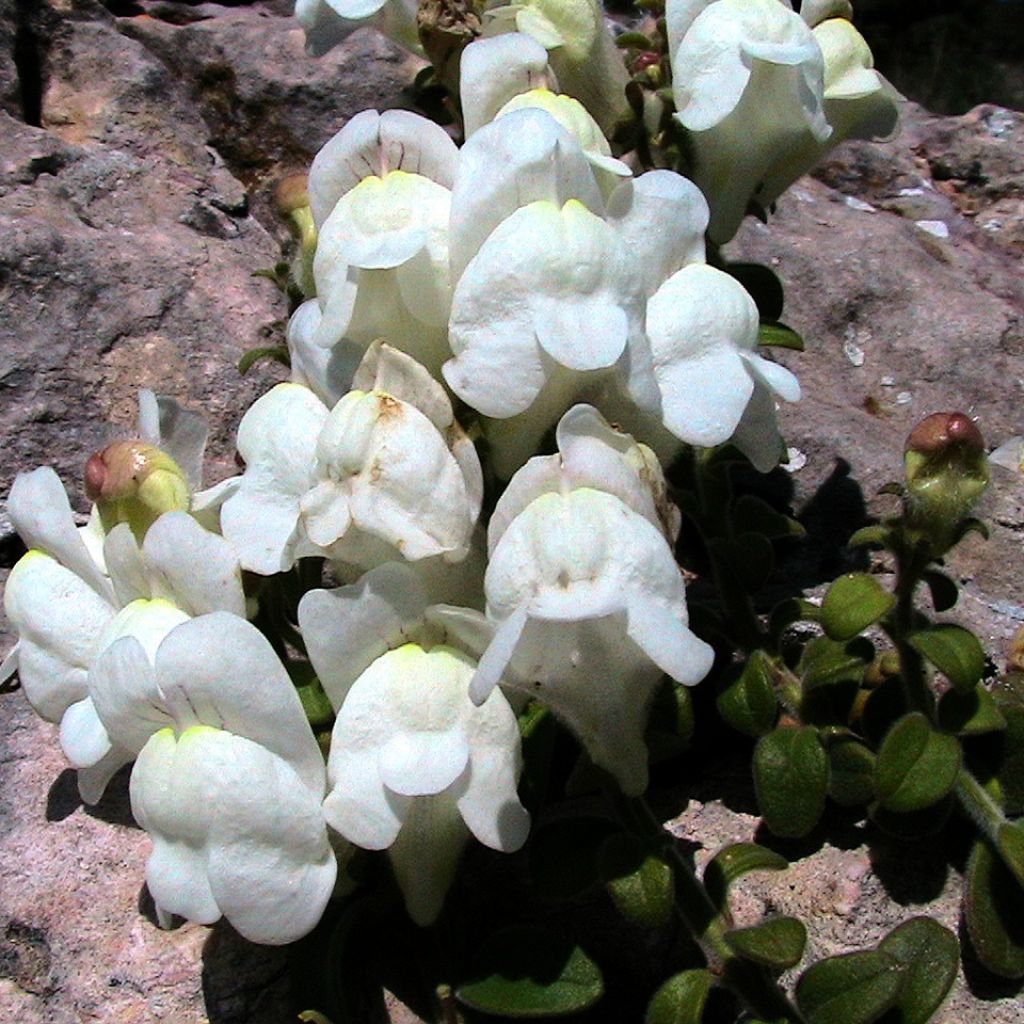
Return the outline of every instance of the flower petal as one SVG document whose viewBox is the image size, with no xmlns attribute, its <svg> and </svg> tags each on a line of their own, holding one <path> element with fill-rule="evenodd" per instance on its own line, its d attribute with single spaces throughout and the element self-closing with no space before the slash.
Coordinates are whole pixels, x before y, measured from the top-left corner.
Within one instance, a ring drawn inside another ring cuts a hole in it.
<svg viewBox="0 0 1024 1024">
<path fill-rule="evenodd" d="M 460 67 L 460 92 L 466 138 L 495 118 L 498 111 L 514 96 L 546 84 L 548 59 L 546 49 L 531 36 L 521 33 L 508 33 L 497 36 L 474 40 L 462 53 Z"/>
<path fill-rule="evenodd" d="M 454 783 L 467 767 L 471 750 L 462 729 L 454 728 L 443 731 L 403 731 L 392 737 L 380 752 L 379 767 L 381 779 L 390 790 L 401 795 L 413 797 L 431 795 L 442 792 Z"/>
</svg>

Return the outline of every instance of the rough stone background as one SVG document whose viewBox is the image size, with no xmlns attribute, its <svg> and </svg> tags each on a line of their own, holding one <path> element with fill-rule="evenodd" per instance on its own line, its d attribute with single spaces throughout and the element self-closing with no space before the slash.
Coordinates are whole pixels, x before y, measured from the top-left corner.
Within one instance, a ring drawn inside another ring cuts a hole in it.
<svg viewBox="0 0 1024 1024">
<path fill-rule="evenodd" d="M 146 384 L 207 412 L 212 422 L 210 477 L 229 471 L 234 430 L 245 407 L 276 378 L 270 369 L 239 378 L 233 366 L 244 349 L 280 337 L 284 305 L 271 283 L 250 273 L 277 260 L 284 237 L 268 202 L 275 179 L 304 165 L 345 119 L 362 108 L 400 105 L 414 66 L 382 38 L 364 31 L 320 61 L 308 60 L 285 0 L 231 7 L 208 3 L 8 0 L 0 5 L 0 416 L 0 495 L 18 472 L 47 461 L 74 488 L 86 455 L 133 422 L 136 388 Z M 887 510 L 876 490 L 899 475 L 902 440 L 927 412 L 958 408 L 976 416 L 992 447 L 1024 430 L 1024 115 L 992 106 L 941 119 L 908 104 L 902 134 L 889 145 L 847 145 L 782 199 L 769 228 L 749 222 L 728 253 L 772 264 L 789 288 L 785 319 L 808 339 L 807 352 L 783 357 L 802 379 L 806 398 L 783 415 L 792 464 L 776 477 L 809 529 L 810 539 L 792 569 L 809 590 L 842 569 L 841 542 L 865 515 Z M 53 734 L 15 693 L 0 695 L 0 1020 L 62 1024 L 79 1021 L 279 1024 L 292 1019 L 283 954 L 241 941 L 227 926 L 158 931 L 141 880 L 148 843 L 131 821 L 124 776 L 97 809 L 82 808 Z M 811 915 L 815 954 L 868 946 L 904 917 L 929 911 L 955 929 L 959 918 L 956 869 L 928 844 L 895 848 L 852 826 L 799 855 L 790 873 L 747 890 L 749 913 L 768 908 Z M 1024 621 L 1024 484 L 1020 475 L 997 469 L 985 509 L 993 538 L 967 542 L 951 564 L 965 591 L 956 613 L 981 633 L 999 669 L 1009 637 Z M 714 799 L 720 779 L 694 781 L 682 794 L 673 830 L 706 856 L 723 843 L 752 837 L 756 822 L 748 802 Z M 999 985 L 972 968 L 937 1021 L 943 1024 L 1015 1024 L 1024 1020 L 1018 985 Z M 18 552 L 0 509 L 0 583 Z M 414 1020 L 396 1004 L 393 1021 Z M 1 634 L 0 654 L 14 638 Z"/>
</svg>

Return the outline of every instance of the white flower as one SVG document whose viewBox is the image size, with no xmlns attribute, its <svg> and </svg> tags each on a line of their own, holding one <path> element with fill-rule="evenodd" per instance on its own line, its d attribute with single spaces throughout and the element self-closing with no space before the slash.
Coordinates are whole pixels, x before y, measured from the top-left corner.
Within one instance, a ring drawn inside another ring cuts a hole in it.
<svg viewBox="0 0 1024 1024">
<path fill-rule="evenodd" d="M 824 63 L 821 51 L 805 21 L 779 0 L 716 0 L 693 16 L 672 53 L 673 81 L 678 120 L 688 129 L 695 156 L 692 177 L 703 190 L 711 208 L 710 236 L 719 244 L 734 235 L 751 199 L 765 208 L 778 197 L 763 186 L 764 179 L 788 160 L 790 152 L 811 140 L 822 143 L 832 134 L 823 109 Z M 677 14 L 668 15 L 675 39 L 682 25 Z M 697 5 L 684 4 L 689 17 Z"/>
<path fill-rule="evenodd" d="M 622 453 L 599 456 L 595 445 L 604 429 L 591 410 L 573 411 L 560 440 L 566 447 L 559 466 L 553 459 L 534 459 L 514 478 L 493 517 L 490 538 L 491 559 L 485 580 L 488 616 L 497 627 L 470 686 L 473 700 L 485 700 L 499 681 L 511 689 L 537 697 L 574 731 L 596 764 L 613 774 L 626 794 L 642 793 L 647 781 L 646 752 L 643 738 L 649 704 L 663 672 L 687 686 L 697 683 L 709 670 L 714 652 L 688 630 L 684 582 L 664 533 L 665 523 L 638 471 L 632 484 L 621 470 L 630 468 Z M 608 473 L 610 494 L 599 479 L 618 460 L 621 471 Z"/>
<path fill-rule="evenodd" d="M 417 0 L 295 0 L 295 16 L 306 33 L 306 51 L 313 56 L 320 56 L 343 41 L 355 30 L 367 25 L 372 26 L 397 43 L 414 52 L 421 52 L 416 25 Z"/>
<path fill-rule="evenodd" d="M 320 805 L 326 787 L 323 760 L 292 683 L 266 639 L 245 620 L 221 611 L 193 619 L 168 632 L 151 659 L 134 637 L 118 640 L 97 661 L 90 676 L 95 703 L 102 722 L 138 753 L 131 780 L 132 810 L 138 824 L 150 834 L 154 845 L 145 877 L 163 925 L 175 914 L 208 925 L 224 915 L 243 936 L 259 943 L 280 944 L 294 941 L 315 927 L 333 890 L 337 868 Z"/>
<path fill-rule="evenodd" d="M 445 334 L 450 302 L 448 240 L 451 190 L 459 152 L 444 130 L 425 118 L 396 109 L 381 114 L 369 109 L 357 115 L 316 154 L 309 175 L 309 202 L 319 232 L 313 271 L 322 315 L 314 336 L 317 344 L 330 348 L 341 344 L 361 354 L 373 340 L 382 339 L 413 356 L 435 373 L 448 352 Z"/>
<path fill-rule="evenodd" d="M 511 852 L 525 842 L 530 818 L 517 799 L 516 784 L 520 767 L 520 741 L 515 716 L 504 696 L 496 692 L 479 708 L 469 700 L 468 688 L 476 663 L 471 652 L 485 646 L 492 630 L 482 615 L 465 609 L 428 607 L 424 589 L 408 566 L 389 563 L 368 572 L 357 585 L 307 593 L 299 606 L 299 620 L 316 673 L 337 712 L 328 767 L 330 791 L 323 808 L 329 824 L 353 843 L 368 849 L 386 849 L 413 920 L 428 925 L 439 913 L 462 851 L 470 833 L 490 848 Z"/>
<path fill-rule="evenodd" d="M 560 90 L 581 101 L 605 133 L 611 133 L 617 122 L 630 114 L 625 97 L 625 87 L 629 79 L 622 56 L 604 19 L 603 7 L 600 0 L 506 0 L 488 0 L 485 34 L 514 30 L 532 37 L 548 50 L 548 59 L 558 79 Z"/>
<path fill-rule="evenodd" d="M 781 0 L 670 0 L 666 13 L 678 120 L 689 130 L 694 154 L 693 178 L 704 191 L 711 207 L 710 235 L 718 244 L 727 241 L 736 231 L 751 201 L 766 210 L 790 184 L 835 146 L 846 138 L 884 138 L 892 133 L 897 117 L 895 90 L 873 69 L 870 49 L 848 20 L 850 7 L 846 0 L 819 0 L 803 4 L 799 15 Z"/>
<path fill-rule="evenodd" d="M 377 343 L 366 354 L 354 379 L 355 387 L 330 410 L 308 389 L 292 383 L 278 385 L 251 407 L 240 424 L 237 445 L 247 469 L 235 482 L 220 512 L 224 536 L 236 547 L 243 567 L 267 575 L 287 570 L 300 556 L 321 555 L 366 568 L 393 559 L 417 560 L 443 554 L 452 562 L 466 556 L 482 498 L 482 475 L 474 447 L 455 421 L 450 402 L 443 389 L 414 359 Z"/>
<path fill-rule="evenodd" d="M 43 719 L 61 723 L 61 743 L 67 757 L 79 770 L 79 788 L 86 803 L 98 801 L 112 775 L 133 757 L 120 735 L 108 733 L 97 718 L 90 693 L 89 670 L 104 649 L 121 636 L 134 635 L 150 653 L 169 630 L 191 616 L 222 608 L 244 616 L 245 606 L 238 564 L 225 541 L 206 531 L 184 512 L 165 513 L 150 528 L 141 549 L 127 524 L 116 526 L 103 542 L 103 566 L 94 560 L 77 530 L 64 488 L 51 468 L 41 468 L 16 478 L 8 505 L 12 520 L 30 549 L 12 570 L 3 595 L 5 611 L 20 637 L 2 672 L 17 670 L 28 700 Z"/>
</svg>

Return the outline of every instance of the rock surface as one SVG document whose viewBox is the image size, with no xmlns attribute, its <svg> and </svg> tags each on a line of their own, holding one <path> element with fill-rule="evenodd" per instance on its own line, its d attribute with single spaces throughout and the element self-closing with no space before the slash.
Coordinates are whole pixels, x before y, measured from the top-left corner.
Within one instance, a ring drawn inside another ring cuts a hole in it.
<svg viewBox="0 0 1024 1024">
<path fill-rule="evenodd" d="M 148 385 L 207 412 L 212 422 L 211 476 L 228 472 L 238 418 L 276 375 L 261 369 L 240 380 L 234 367 L 244 349 L 279 338 L 285 305 L 271 284 L 251 273 L 278 260 L 284 237 L 268 203 L 274 179 L 303 165 L 348 116 L 367 106 L 398 106 L 414 65 L 378 36 L 362 31 L 319 62 L 304 58 L 300 33 L 280 2 L 230 8 L 212 4 L 54 0 L 49 5 L 8 7 L 0 16 L 0 287 L 7 315 L 0 327 L 0 425 L 6 456 L 0 467 L 0 494 L 19 470 L 52 463 L 73 490 L 86 454 L 133 423 L 136 387 Z M 889 145 L 849 144 L 782 198 L 769 229 L 749 221 L 728 255 L 770 263 L 789 287 L 785 319 L 807 339 L 807 352 L 782 357 L 800 376 L 806 398 L 783 414 L 792 471 L 776 473 L 812 535 L 794 575 L 811 590 L 843 567 L 835 552 L 864 515 L 885 512 L 877 488 L 899 475 L 902 438 L 927 411 L 959 408 L 975 416 L 992 446 L 1023 430 L 1024 379 L 1024 116 L 987 106 L 957 118 L 937 118 L 909 106 L 901 135 Z M 201 1021 L 271 1024 L 292 1020 L 283 954 L 250 946 L 224 926 L 159 932 L 141 884 L 148 841 L 131 822 L 124 777 L 97 809 L 82 808 L 53 736 L 15 693 L 0 695 L 0 1019 L 27 1022 Z M 770 908 L 812 914 L 816 953 L 870 945 L 902 918 L 926 911 L 957 927 L 956 874 L 930 849 L 888 847 L 850 829 L 797 859 L 791 872 L 748 891 L 751 914 Z M 1024 613 L 1021 577 L 1024 486 L 1020 475 L 998 469 L 985 509 L 993 538 L 966 544 L 951 564 L 965 590 L 958 614 L 981 633 L 998 664 Z M 756 821 L 740 803 L 712 799 L 712 786 L 695 779 L 676 806 L 689 806 L 672 829 L 699 847 L 698 861 L 725 842 L 751 838 Z M 1013 1024 L 1023 1019 L 1016 989 L 970 978 L 936 1019 L 943 1024 Z M 0 536 L 1 579 L 17 553 L 17 542 Z M 401 1006 L 390 1007 L 394 1021 L 414 1020 Z"/>
</svg>

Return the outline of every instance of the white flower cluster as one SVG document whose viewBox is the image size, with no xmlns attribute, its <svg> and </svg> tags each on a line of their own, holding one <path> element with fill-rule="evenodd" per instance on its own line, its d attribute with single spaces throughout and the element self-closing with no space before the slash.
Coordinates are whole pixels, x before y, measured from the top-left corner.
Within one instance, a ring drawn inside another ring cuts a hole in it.
<svg viewBox="0 0 1024 1024">
<path fill-rule="evenodd" d="M 835 133 L 884 124 L 881 83 L 849 30 L 824 19 L 813 31 L 780 0 L 684 0 L 668 6 L 679 116 L 696 141 L 698 185 L 664 169 L 637 175 L 613 154 L 606 135 L 621 107 L 625 78 L 596 0 L 489 4 L 488 34 L 465 49 L 460 66 L 467 140 L 460 150 L 441 127 L 407 111 L 359 113 L 318 153 L 309 176 L 309 207 L 318 232 L 313 271 L 317 293 L 295 312 L 287 332 L 294 376 L 259 399 L 243 416 L 236 443 L 245 471 L 197 494 L 205 431 L 177 405 L 143 392 L 139 442 L 121 442 L 90 460 L 86 476 L 97 514 L 79 530 L 56 474 L 45 468 L 18 477 L 7 508 L 29 549 L 6 584 L 5 609 L 20 638 L 0 677 L 17 670 L 32 706 L 55 724 L 86 801 L 96 802 L 116 770 L 132 761 L 132 812 L 154 841 L 146 878 L 162 919 L 177 915 L 208 924 L 223 915 L 254 941 L 288 943 L 311 930 L 339 885 L 353 846 L 387 851 L 412 918 L 435 920 L 469 835 L 495 850 L 515 851 L 527 838 L 530 817 L 516 796 L 521 758 L 517 713 L 533 698 L 548 706 L 627 795 L 647 787 L 646 717 L 662 676 L 692 686 L 709 672 L 713 650 L 689 631 L 683 579 L 673 553 L 680 523 L 658 462 L 686 445 L 711 446 L 731 440 L 764 471 L 781 451 L 774 402 L 800 396 L 793 374 L 758 354 L 758 309 L 737 280 L 705 262 L 705 232 L 724 234 L 751 195 L 763 201 L 794 177 L 797 142 L 812 160 Z M 409 25 L 416 10 L 404 0 L 298 0 L 312 51 L 323 51 L 360 23 Z M 261 609 L 278 576 L 322 560 L 339 587 L 308 589 L 292 611 L 306 662 L 268 631 Z M 493 478 L 509 481 L 487 522 L 481 521 L 485 475 L 475 446 L 455 416 L 460 401 L 483 427 Z M 297 688 L 313 672 L 335 715 L 326 760 Z M 834 13 L 830 4 L 804 3 L 806 19 Z M 553 428 L 557 453 L 533 455 Z"/>
</svg>

